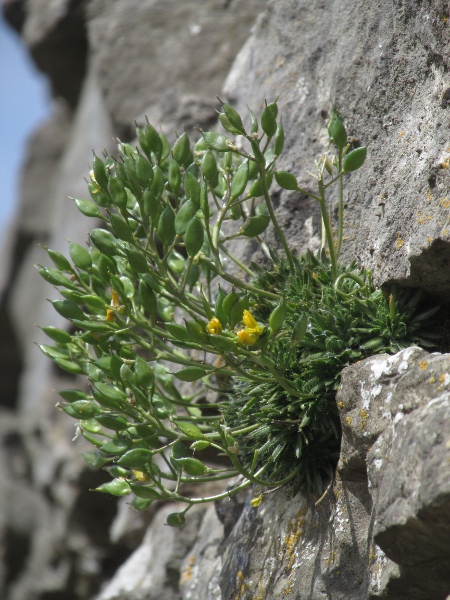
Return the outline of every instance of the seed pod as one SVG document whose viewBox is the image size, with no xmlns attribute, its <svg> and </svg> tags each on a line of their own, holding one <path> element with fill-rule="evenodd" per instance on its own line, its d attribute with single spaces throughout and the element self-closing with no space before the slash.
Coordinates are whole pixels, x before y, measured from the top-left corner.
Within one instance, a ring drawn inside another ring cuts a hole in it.
<svg viewBox="0 0 450 600">
<path fill-rule="evenodd" d="M 204 182 L 201 187 L 200 196 L 200 208 L 203 213 L 206 222 L 209 221 L 211 215 L 210 214 L 210 210 L 208 200 L 208 187 L 206 183 Z"/>
<path fill-rule="evenodd" d="M 204 176 L 207 181 L 214 181 L 218 174 L 218 171 L 216 159 L 213 153 L 209 150 L 207 150 L 204 155 L 202 161 L 202 172 Z"/>
<path fill-rule="evenodd" d="M 146 463 L 151 462 L 153 455 L 151 451 L 147 449 L 143 448 L 134 448 L 130 450 L 123 454 L 117 462 L 117 464 L 123 467 L 134 469 L 138 469 L 144 467 Z"/>
<path fill-rule="evenodd" d="M 150 189 L 155 198 L 160 198 L 163 192 L 166 181 L 164 174 L 159 166 L 155 166 L 153 169 L 153 180 Z"/>
<path fill-rule="evenodd" d="M 93 490 L 94 491 L 105 493 L 120 497 L 131 493 L 131 490 L 127 481 L 121 478 L 117 478 L 109 482 L 105 483 L 101 485 Z"/>
<path fill-rule="evenodd" d="M 271 111 L 275 119 L 277 118 L 278 114 L 278 106 L 276 101 L 274 102 L 272 102 L 267 105 L 268 107 Z"/>
<path fill-rule="evenodd" d="M 278 124 L 275 136 L 274 147 L 274 154 L 275 156 L 279 156 L 282 152 L 284 147 L 284 143 L 285 139 L 283 126 L 281 120 L 279 124 Z"/>
<path fill-rule="evenodd" d="M 181 432 L 188 437 L 192 439 L 202 439 L 205 437 L 201 430 L 197 426 L 190 422 L 180 421 L 174 421 L 176 425 Z M 180 456 L 177 458 L 185 458 Z"/>
<path fill-rule="evenodd" d="M 200 193 L 201 189 L 196 176 L 194 176 L 191 172 L 187 171 L 185 175 L 184 181 L 184 185 L 186 198 L 191 200 L 197 211 L 200 206 Z"/>
<path fill-rule="evenodd" d="M 170 206 L 166 206 L 160 217 L 158 224 L 157 232 L 160 239 L 165 246 L 169 246 L 173 241 L 175 237 L 176 233 L 175 228 L 175 214 L 173 210 Z"/>
<path fill-rule="evenodd" d="M 138 356 L 137 356 L 135 361 L 134 370 L 136 378 L 136 382 L 139 387 L 146 389 L 150 389 L 153 385 L 154 381 L 154 377 L 153 370 L 149 364 L 144 360 Z"/>
<path fill-rule="evenodd" d="M 76 205 L 79 211 L 84 215 L 88 217 L 92 217 L 99 218 L 102 216 L 97 206 L 94 202 L 88 200 L 82 199 L 74 199 Z"/>
<path fill-rule="evenodd" d="M 192 264 L 186 280 L 186 283 L 189 289 L 192 289 L 197 283 L 200 277 L 200 268 L 198 264 Z M 214 275 L 210 276 L 214 278 Z"/>
<path fill-rule="evenodd" d="M 259 164 L 263 166 L 265 166 L 265 159 L 264 154 L 261 152 L 258 141 L 252 139 L 251 141 L 251 145 L 253 152 L 255 161 Z"/>
<path fill-rule="evenodd" d="M 232 309 L 239 300 L 240 298 L 238 294 L 233 290 L 226 295 L 222 302 L 222 307 L 223 311 L 228 319 L 229 319 L 230 315 Z"/>
<path fill-rule="evenodd" d="M 185 132 L 179 136 L 172 148 L 172 154 L 173 158 L 177 161 L 179 165 L 183 165 L 187 166 L 186 164 L 189 158 L 191 152 L 190 149 L 190 143 L 188 135 Z"/>
<path fill-rule="evenodd" d="M 102 229 L 95 229 L 91 232 L 90 237 L 93 243 L 98 249 L 101 253 L 108 256 L 112 256 L 117 255 L 119 251 L 117 246 L 117 242 L 113 235 L 109 231 Z"/>
<path fill-rule="evenodd" d="M 198 323 L 194 321 L 185 321 L 186 328 L 189 334 L 190 338 L 193 342 L 200 343 L 204 342 L 206 340 L 206 336 L 205 329 Z"/>
<path fill-rule="evenodd" d="M 281 327 L 286 319 L 287 313 L 287 306 L 284 298 L 279 304 L 272 312 L 269 318 L 269 325 L 273 331 L 278 331 Z"/>
<path fill-rule="evenodd" d="M 183 513 L 172 513 L 167 516 L 167 525 L 171 527 L 183 527 L 185 524 L 185 518 Z"/>
<path fill-rule="evenodd" d="M 160 161 L 161 162 L 166 160 L 170 153 L 170 145 L 168 140 L 166 136 L 162 133 L 159 134 L 162 144 L 162 150 L 161 154 Z"/>
<path fill-rule="evenodd" d="M 51 326 L 47 326 L 41 328 L 44 333 L 54 341 L 61 344 L 66 344 L 71 342 L 71 336 L 68 332 L 58 328 Z"/>
<path fill-rule="evenodd" d="M 53 285 L 66 287 L 67 288 L 73 288 L 75 284 L 71 280 L 66 277 L 59 271 L 55 269 L 51 268 L 39 268 L 38 271 L 42 278 Z"/>
<path fill-rule="evenodd" d="M 132 232 L 128 224 L 124 218 L 120 215 L 115 213 L 110 213 L 110 223 L 114 232 L 118 238 L 124 241 L 131 242 L 134 240 Z"/>
<path fill-rule="evenodd" d="M 50 302 L 55 309 L 60 315 L 69 320 L 76 319 L 80 320 L 84 320 L 85 316 L 83 312 L 77 305 L 72 302 L 65 300 L 55 300 Z"/>
<path fill-rule="evenodd" d="M 191 337 L 187 329 L 180 324 L 172 323 L 166 323 L 165 326 L 167 331 L 172 335 L 178 340 L 185 342 L 191 342 Z"/>
<path fill-rule="evenodd" d="M 69 247 L 69 253 L 72 260 L 75 266 L 81 270 L 86 271 L 92 269 L 92 259 L 90 253 L 82 246 L 78 244 L 70 242 Z"/>
<path fill-rule="evenodd" d="M 230 152 L 231 148 L 230 149 L 231 142 L 225 135 L 214 132 L 202 132 L 202 136 L 209 148 L 210 148 L 218 152 Z"/>
<path fill-rule="evenodd" d="M 101 414 L 96 416 L 96 419 L 101 426 L 114 431 L 123 431 L 127 429 L 131 424 L 125 419 L 118 416 L 114 416 L 106 414 Z"/>
<path fill-rule="evenodd" d="M 192 257 L 196 255 L 200 250 L 203 244 L 204 240 L 204 231 L 203 226 L 201 221 L 198 217 L 194 216 L 191 220 L 187 226 L 186 231 L 183 237 L 186 246 L 186 250 L 189 256 Z"/>
<path fill-rule="evenodd" d="M 230 325 L 232 327 L 241 321 L 243 314 L 244 310 L 248 310 L 249 306 L 249 296 L 245 295 L 235 303 L 231 310 L 229 315 Z"/>
<path fill-rule="evenodd" d="M 245 135 L 245 129 L 241 118 L 238 112 L 232 107 L 226 103 L 222 103 L 222 107 L 224 112 L 230 123 L 235 129 L 239 133 Z"/>
<path fill-rule="evenodd" d="M 170 322 L 174 320 L 174 306 L 172 302 L 164 296 L 160 296 L 157 300 L 157 311 L 162 320 L 166 322 L 168 321 Z"/>
<path fill-rule="evenodd" d="M 250 217 L 247 222 L 241 229 L 242 234 L 248 237 L 255 237 L 259 235 L 265 231 L 270 223 L 270 216 L 266 215 L 257 215 L 259 216 Z"/>
<path fill-rule="evenodd" d="M 136 379 L 134 374 L 130 367 L 125 363 L 121 366 L 120 371 L 120 378 L 123 383 L 129 387 L 135 385 L 136 383 Z"/>
<path fill-rule="evenodd" d="M 70 273 L 74 272 L 72 266 L 66 257 L 60 253 L 45 247 L 44 248 L 56 267 L 61 271 Z"/>
<path fill-rule="evenodd" d="M 170 254 L 167 261 L 168 266 L 174 274 L 181 275 L 184 271 L 186 266 L 186 262 L 184 257 L 179 253 L 177 251 L 173 250 Z"/>
<path fill-rule="evenodd" d="M 291 349 L 295 348 L 303 339 L 305 335 L 307 330 L 308 322 L 306 315 L 301 315 L 294 325 L 290 345 Z"/>
<path fill-rule="evenodd" d="M 153 152 L 157 158 L 161 157 L 163 150 L 163 143 L 160 136 L 156 130 L 149 122 L 146 126 L 144 136 L 145 134 L 145 139 L 149 152 Z"/>
<path fill-rule="evenodd" d="M 85 373 L 82 367 L 77 363 L 65 359 L 53 358 L 55 364 L 62 369 L 72 374 L 77 375 L 84 375 Z"/>
<path fill-rule="evenodd" d="M 361 167 L 364 163 L 366 158 L 367 152 L 367 147 L 360 147 L 353 150 L 346 155 L 343 162 L 343 172 L 350 172 L 355 171 Z"/>
<path fill-rule="evenodd" d="M 251 134 L 254 134 L 258 132 L 259 127 L 257 118 L 254 112 L 249 109 L 251 121 Z"/>
<path fill-rule="evenodd" d="M 173 159 L 169 160 L 168 181 L 171 189 L 173 193 L 177 195 L 179 191 L 181 184 L 181 174 L 180 167 L 177 161 Z"/>
<path fill-rule="evenodd" d="M 279 186 L 286 190 L 298 190 L 298 185 L 296 177 L 292 173 L 285 171 L 275 171 L 275 179 Z"/>
<path fill-rule="evenodd" d="M 248 180 L 249 166 L 248 161 L 244 161 L 238 168 L 233 178 L 231 185 L 231 198 L 235 199 L 241 195 L 244 191 L 246 187 Z"/>
<path fill-rule="evenodd" d="M 132 247 L 125 251 L 127 258 L 132 269 L 138 273 L 146 273 L 149 269 L 147 261 L 144 254 L 136 249 Z M 134 291 L 134 285 L 133 287 L 133 293 Z"/>
<path fill-rule="evenodd" d="M 220 336 L 211 336 L 209 341 L 219 353 L 225 352 L 235 352 L 237 349 L 237 338 L 235 339 L 219 335 Z"/>
<path fill-rule="evenodd" d="M 115 177 L 110 177 L 109 184 L 109 190 L 113 204 L 122 210 L 126 209 L 128 200 L 124 185 L 121 180 Z"/>
<path fill-rule="evenodd" d="M 145 191 L 143 195 L 143 202 L 144 212 L 155 222 L 159 216 L 160 204 L 158 200 L 148 187 Z"/>
<path fill-rule="evenodd" d="M 264 132 L 269 139 L 275 135 L 277 128 L 276 116 L 274 114 L 275 111 L 272 106 L 266 105 L 262 113 L 261 118 L 261 126 Z"/>
<path fill-rule="evenodd" d="M 108 175 L 107 177 L 105 166 L 102 160 L 98 157 L 94 155 L 93 164 L 93 168 L 95 179 L 97 183 L 100 188 L 106 188 L 108 184 Z"/>
<path fill-rule="evenodd" d="M 187 367 L 174 372 L 173 375 L 178 379 L 182 381 L 189 382 L 196 381 L 206 376 L 208 372 L 204 369 L 199 367 Z"/>
<path fill-rule="evenodd" d="M 99 382 L 93 387 L 93 391 L 94 397 L 96 393 L 109 401 L 114 404 L 118 404 L 124 401 L 127 397 L 124 391 L 115 386 L 110 385 L 103 383 Z"/>
<path fill-rule="evenodd" d="M 195 477 L 205 475 L 209 470 L 207 466 L 203 464 L 200 460 L 193 458 L 188 457 L 186 458 L 182 458 L 177 461 L 178 466 L 182 468 L 185 473 L 191 476 Z"/>
<path fill-rule="evenodd" d="M 88 184 L 88 189 L 91 197 L 98 206 L 104 207 L 108 207 L 111 203 L 110 197 L 108 193 L 104 192 L 97 187 L 92 184 Z"/>
<path fill-rule="evenodd" d="M 153 176 L 153 170 L 149 160 L 145 158 L 140 154 L 137 159 L 135 164 L 135 168 L 136 176 L 139 182 L 143 187 L 147 187 L 151 183 Z"/>
<path fill-rule="evenodd" d="M 337 109 L 333 108 L 328 126 L 328 132 L 330 139 L 332 139 L 335 146 L 340 150 L 341 150 L 346 146 L 347 142 L 347 135 L 345 127 L 343 123 L 342 117 Z"/>
</svg>

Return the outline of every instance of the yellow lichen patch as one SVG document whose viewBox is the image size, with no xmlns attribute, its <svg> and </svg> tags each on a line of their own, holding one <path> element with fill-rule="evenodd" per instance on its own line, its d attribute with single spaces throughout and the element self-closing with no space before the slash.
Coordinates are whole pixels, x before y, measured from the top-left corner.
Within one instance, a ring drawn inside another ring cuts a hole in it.
<svg viewBox="0 0 450 600">
<path fill-rule="evenodd" d="M 361 422 L 360 429 L 362 430 L 365 426 L 369 415 L 368 414 L 364 409 L 361 409 L 360 412 Z"/>
<path fill-rule="evenodd" d="M 429 244 L 431 244 L 433 242 L 433 238 L 432 236 L 428 236 L 428 237 L 427 239 Z"/>
<path fill-rule="evenodd" d="M 446 374 L 444 373 L 442 373 L 439 378 L 439 382 L 442 383 L 444 383 Z"/>
<path fill-rule="evenodd" d="M 334 562 L 336 558 L 336 551 L 334 550 L 326 560 L 327 567 L 328 566 L 330 566 L 330 564 L 334 563 Z"/>
<path fill-rule="evenodd" d="M 339 408 L 343 409 L 345 405 L 344 404 L 342 401 L 340 401 L 337 403 Z"/>
<path fill-rule="evenodd" d="M 431 202 L 433 200 L 433 196 L 430 189 L 428 188 L 427 192 L 426 193 L 428 201 Z"/>
<path fill-rule="evenodd" d="M 403 245 L 403 239 L 402 239 L 400 234 L 398 232 L 397 236 L 396 245 L 397 245 L 397 249 L 400 250 Z"/>
<path fill-rule="evenodd" d="M 426 370 L 428 366 L 428 362 L 426 360 L 422 360 L 419 364 L 420 369 L 424 371 Z"/>
<path fill-rule="evenodd" d="M 288 561 L 288 569 L 291 570 L 295 560 L 295 552 L 299 539 L 304 535 L 305 517 L 307 510 L 308 509 L 304 508 L 299 510 L 289 522 L 284 543 L 284 555 Z"/>
<path fill-rule="evenodd" d="M 399 134 L 399 139 L 404 139 L 405 137 L 405 132 L 403 129 Z"/>
<path fill-rule="evenodd" d="M 245 579 L 242 571 L 240 570 L 239 569 L 236 576 L 238 583 L 237 585 L 239 589 L 238 588 L 238 593 L 235 595 L 234 600 L 244 600 L 246 593 L 250 588 L 249 584 L 245 582 Z"/>
<path fill-rule="evenodd" d="M 449 169 L 450 167 L 450 155 L 449 157 L 445 158 L 441 164 L 441 167 L 444 169 Z"/>
<path fill-rule="evenodd" d="M 445 197 L 440 200 L 440 206 L 445 209 L 449 209 L 450 207 L 450 200 L 447 198 Z"/>
<path fill-rule="evenodd" d="M 345 419 L 346 424 L 350 427 L 351 425 L 351 419 L 348 415 Z"/>
<path fill-rule="evenodd" d="M 434 375 L 432 375 L 428 381 L 428 383 L 432 383 L 431 384 L 436 382 L 436 376 Z"/>
<path fill-rule="evenodd" d="M 195 556 L 191 554 L 188 561 L 188 565 L 181 571 L 180 578 L 180 585 L 184 585 L 189 582 L 192 577 L 192 573 L 193 567 L 195 563 Z"/>
</svg>

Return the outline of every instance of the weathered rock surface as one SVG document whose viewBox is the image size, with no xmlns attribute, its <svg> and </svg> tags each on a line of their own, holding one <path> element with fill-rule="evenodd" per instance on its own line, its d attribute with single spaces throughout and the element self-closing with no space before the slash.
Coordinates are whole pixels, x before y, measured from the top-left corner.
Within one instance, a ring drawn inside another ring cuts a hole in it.
<svg viewBox="0 0 450 600">
<path fill-rule="evenodd" d="M 135 514 L 129 522 L 114 501 L 88 491 L 104 480 L 83 466 L 81 441 L 72 444 L 73 424 L 56 410 L 54 388 L 73 387 L 73 380 L 55 370 L 30 342 L 43 340 L 35 323 L 61 325 L 45 298 L 53 292 L 36 274 L 33 264 L 47 261 L 38 241 L 65 253 L 68 239 L 83 243 L 90 225 L 66 197 L 85 197 L 87 168 L 93 149 L 112 148 L 113 138 L 132 139 L 133 121 L 146 115 L 171 136 L 176 129 L 210 126 L 226 76 L 225 96 L 241 110 L 248 104 L 255 110 L 278 95 L 286 136 L 286 149 L 278 167 L 293 171 L 307 189 L 315 158 L 326 142 L 325 123 L 333 101 L 344 114 L 349 133 L 370 144 L 368 165 L 349 178 L 343 260 L 355 259 L 373 270 L 376 283 L 419 286 L 444 302 L 449 300 L 450 222 L 449 218 L 450 146 L 449 11 L 445 0 L 386 3 L 290 0 L 219 0 L 177 2 L 170 0 L 55 0 L 3 0 L 5 14 L 20 33 L 39 67 L 49 76 L 55 97 L 53 117 L 36 132 L 30 144 L 14 233 L 2 257 L 2 298 L 0 306 L 0 370 L 2 382 L 0 428 L 0 543 L 4 549 L 0 565 L 0 596 L 13 600 L 181 598 L 185 600 L 340 599 L 440 600 L 450 595 L 449 466 L 449 356 L 409 348 L 392 357 L 373 357 L 345 370 L 338 399 L 343 427 L 342 452 L 333 489 L 317 508 L 314 498 L 298 495 L 292 499 L 287 488 L 268 494 L 258 508 L 251 507 L 248 496 L 197 512 L 182 533 L 163 526 L 165 506 L 159 516 Z M 279 220 L 296 252 L 320 246 L 320 225 L 317 205 L 294 192 L 273 192 Z M 248 260 L 253 251 L 251 246 L 239 250 Z"/>
</svg>

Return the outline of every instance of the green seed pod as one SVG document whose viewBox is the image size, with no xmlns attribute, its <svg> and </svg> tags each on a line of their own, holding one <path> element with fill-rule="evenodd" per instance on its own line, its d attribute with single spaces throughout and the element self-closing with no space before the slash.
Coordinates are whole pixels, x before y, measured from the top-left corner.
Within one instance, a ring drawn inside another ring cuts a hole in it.
<svg viewBox="0 0 450 600">
<path fill-rule="evenodd" d="M 248 161 L 245 161 L 238 167 L 231 183 L 231 198 L 235 199 L 241 195 L 244 191 L 246 187 L 248 181 L 249 173 L 249 168 Z"/>
<path fill-rule="evenodd" d="M 347 142 L 347 135 L 345 127 L 343 123 L 342 117 L 337 109 L 333 108 L 329 122 L 328 127 L 328 133 L 334 144 L 340 151 L 346 146 Z"/>
<path fill-rule="evenodd" d="M 167 261 L 168 266 L 171 270 L 171 271 L 177 275 L 181 275 L 184 271 L 186 267 L 186 261 L 184 257 L 179 253 L 177 251 L 173 250 L 170 254 Z M 176 228 L 176 222 L 175 225 Z"/>
<path fill-rule="evenodd" d="M 179 324 L 173 323 L 166 323 L 165 325 L 168 332 L 178 340 L 186 342 L 191 342 L 191 337 L 189 333 L 186 328 Z"/>
<path fill-rule="evenodd" d="M 268 107 L 271 111 L 275 119 L 277 118 L 278 114 L 278 106 L 276 101 L 274 102 L 272 102 L 267 105 Z"/>
<path fill-rule="evenodd" d="M 168 181 L 171 189 L 173 193 L 177 195 L 179 191 L 181 184 L 181 174 L 180 167 L 177 161 L 173 159 L 169 160 Z"/>
<path fill-rule="evenodd" d="M 71 280 L 67 278 L 59 271 L 55 269 L 51 268 L 39 268 L 38 271 L 42 278 L 53 285 L 66 287 L 67 288 L 73 288 L 75 284 Z"/>
<path fill-rule="evenodd" d="M 228 118 L 225 113 L 219 113 L 219 119 L 224 129 L 230 133 L 234 135 L 240 135 L 241 131 L 233 126 L 229 119 Z"/>
<path fill-rule="evenodd" d="M 108 184 L 108 177 L 106 171 L 105 166 L 102 160 L 98 157 L 94 155 L 93 164 L 93 168 L 95 179 L 97 183 L 100 188 L 106 188 Z"/>
<path fill-rule="evenodd" d="M 125 431 L 129 427 L 130 423 L 125 419 L 121 417 L 104 414 L 96 415 L 96 419 L 100 424 L 100 425 L 108 429 L 115 431 Z"/>
<path fill-rule="evenodd" d="M 103 315 L 105 310 L 105 306 L 106 304 L 105 300 L 97 296 L 91 295 L 82 295 L 82 302 L 92 311 L 99 314 Z"/>
<path fill-rule="evenodd" d="M 153 176 L 153 169 L 148 159 L 145 158 L 140 154 L 137 159 L 135 164 L 135 168 L 136 176 L 140 184 L 144 187 L 148 187 L 152 180 Z"/>
<path fill-rule="evenodd" d="M 278 171 L 274 173 L 277 184 L 284 189 L 289 190 L 298 190 L 298 185 L 297 180 L 293 174 L 289 172 L 285 171 Z"/>
<path fill-rule="evenodd" d="M 278 331 L 281 327 L 286 319 L 287 313 L 287 306 L 284 298 L 280 303 L 272 312 L 269 318 L 269 325 L 273 331 Z"/>
<path fill-rule="evenodd" d="M 272 138 L 275 135 L 277 128 L 276 116 L 274 116 L 274 111 L 271 106 L 268 105 L 267 104 L 262 113 L 261 118 L 261 126 L 264 132 L 268 138 Z"/>
<path fill-rule="evenodd" d="M 55 358 L 54 361 L 57 366 L 66 371 L 72 374 L 77 375 L 84 375 L 85 373 L 82 367 L 77 363 L 64 359 Z"/>
<path fill-rule="evenodd" d="M 150 450 L 143 448 L 135 448 L 130 450 L 123 454 L 117 462 L 118 465 L 129 468 L 134 469 L 139 469 L 145 466 L 145 464 L 152 461 L 153 454 Z"/>
<path fill-rule="evenodd" d="M 79 211 L 84 215 L 88 217 L 101 218 L 101 214 L 96 204 L 90 200 L 80 199 L 73 199 Z"/>
<path fill-rule="evenodd" d="M 249 109 L 251 121 L 251 134 L 254 134 L 258 132 L 259 128 L 258 120 L 254 112 Z"/>
<path fill-rule="evenodd" d="M 117 246 L 117 241 L 114 237 L 109 231 L 102 229 L 95 229 L 91 232 L 90 237 L 93 243 L 103 255 L 112 256 L 118 254 L 119 250 Z"/>
<path fill-rule="evenodd" d="M 220 287 L 220 284 L 218 290 L 215 300 L 214 314 L 219 320 L 222 326 L 226 326 L 228 322 L 228 316 L 225 312 L 223 308 L 223 302 L 226 296 L 226 295 Z"/>
<path fill-rule="evenodd" d="M 281 120 L 279 124 L 278 124 L 275 136 L 274 147 L 274 154 L 275 156 L 279 156 L 282 152 L 284 147 L 284 143 L 285 139 L 283 126 Z"/>
<path fill-rule="evenodd" d="M 218 171 L 216 159 L 213 153 L 209 150 L 207 150 L 204 155 L 202 161 L 202 171 L 203 175 L 207 181 L 214 181 L 218 174 Z"/>
<path fill-rule="evenodd" d="M 112 494 L 110 495 L 121 497 L 130 494 L 131 490 L 126 480 L 120 478 L 116 478 L 110 482 L 103 484 L 93 490 L 98 492 Z"/>
<path fill-rule="evenodd" d="M 155 198 L 160 198 L 163 192 L 166 181 L 164 174 L 159 166 L 155 166 L 153 169 L 153 180 L 150 189 Z"/>
<path fill-rule="evenodd" d="M 190 447 L 190 450 L 194 451 L 200 451 L 210 446 L 211 444 L 210 442 L 203 440 L 200 440 L 193 442 Z"/>
<path fill-rule="evenodd" d="M 170 145 L 168 140 L 166 136 L 162 133 L 159 134 L 162 144 L 162 150 L 161 154 L 160 161 L 161 162 L 166 160 L 170 153 Z"/>
<path fill-rule="evenodd" d="M 137 158 L 135 159 L 128 157 L 124 159 L 125 171 L 127 176 L 128 182 L 128 187 L 130 187 L 133 193 L 137 197 L 141 197 L 142 193 L 141 186 L 136 174 L 136 164 Z"/>
<path fill-rule="evenodd" d="M 83 392 L 79 390 L 73 389 L 69 389 L 65 390 L 62 390 L 57 393 L 61 396 L 61 397 L 69 402 L 72 402 L 76 400 L 83 399 L 89 399 L 89 396 Z"/>
<path fill-rule="evenodd" d="M 156 315 L 156 309 L 157 305 L 155 292 L 150 288 L 141 280 L 139 283 L 139 288 L 138 297 L 141 305 L 148 314 L 152 317 Z"/>
<path fill-rule="evenodd" d="M 110 197 L 108 193 L 102 191 L 96 186 L 92 184 L 88 184 L 88 189 L 91 197 L 98 206 L 104 207 L 108 207 L 111 203 Z"/>
<path fill-rule="evenodd" d="M 218 152 L 230 152 L 231 148 L 230 149 L 231 142 L 225 135 L 214 132 L 202 132 L 202 136 L 209 148 Z"/>
<path fill-rule="evenodd" d="M 175 237 L 176 233 L 175 228 L 175 214 L 173 210 L 170 206 L 166 206 L 166 207 L 162 213 L 158 223 L 158 227 L 157 229 L 158 235 L 161 241 L 165 246 L 169 246 L 173 241 Z"/>
<path fill-rule="evenodd" d="M 237 342 L 238 338 L 234 339 L 220 335 L 211 335 L 209 341 L 211 344 L 217 351 L 221 353 L 226 352 L 234 352 L 238 349 Z"/>
<path fill-rule="evenodd" d="M 191 439 L 204 439 L 204 435 L 200 429 L 197 426 L 190 422 L 180 421 L 174 421 L 175 424 L 182 433 Z M 183 456 L 178 458 L 184 458 Z"/>
<path fill-rule="evenodd" d="M 186 198 L 191 200 L 197 211 L 200 206 L 200 194 L 201 190 L 196 176 L 194 176 L 191 172 L 187 171 L 185 175 L 184 182 L 184 186 Z"/>
<path fill-rule="evenodd" d="M 364 163 L 367 155 L 367 147 L 360 147 L 353 150 L 346 155 L 343 162 L 343 172 L 350 172 L 355 171 L 361 167 Z"/>
<path fill-rule="evenodd" d="M 249 306 L 249 297 L 246 295 L 239 300 L 235 303 L 230 312 L 229 317 L 230 322 L 230 326 L 233 327 L 238 323 L 242 321 L 243 314 L 244 310 L 248 310 Z"/>
<path fill-rule="evenodd" d="M 132 232 L 126 220 L 120 215 L 115 213 L 110 213 L 110 223 L 114 232 L 118 238 L 124 241 L 131 242 L 135 239 L 134 238 Z"/>
<path fill-rule="evenodd" d="M 229 319 L 231 311 L 238 301 L 239 301 L 240 297 L 240 296 L 233 290 L 226 295 L 222 302 L 222 308 L 224 313 L 228 319 Z M 242 318 L 242 313 L 241 316 Z"/>
<path fill-rule="evenodd" d="M 149 364 L 144 360 L 141 357 L 137 356 L 135 361 L 134 370 L 136 378 L 136 382 L 139 387 L 146 389 L 150 389 L 153 385 L 154 381 L 154 377 L 153 370 Z"/>
<path fill-rule="evenodd" d="M 60 253 L 50 249 L 44 246 L 44 248 L 58 270 L 63 271 L 63 272 L 72 273 L 73 271 L 72 265 L 70 263 L 67 258 Z"/>
<path fill-rule="evenodd" d="M 161 497 L 160 493 L 153 487 L 134 483 L 129 483 L 131 491 L 139 498 L 152 500 L 155 499 L 160 499 Z"/>
<path fill-rule="evenodd" d="M 145 129 L 145 139 L 149 152 L 153 152 L 154 155 L 159 158 L 163 152 L 163 143 L 160 136 L 156 130 L 152 125 L 148 123 Z"/>
<path fill-rule="evenodd" d="M 115 455 L 121 455 L 125 453 L 129 449 L 131 445 L 131 441 L 128 439 L 117 438 L 101 444 L 100 449 L 104 452 L 108 454 Z"/>
<path fill-rule="evenodd" d="M 110 177 L 109 184 L 109 190 L 113 204 L 122 210 L 126 209 L 128 200 L 124 185 L 121 180 L 115 177 Z"/>
<path fill-rule="evenodd" d="M 127 258 L 132 269 L 138 273 L 146 273 L 149 269 L 147 261 L 143 253 L 136 249 L 132 247 L 126 250 L 125 250 Z M 134 292 L 134 285 L 133 290 Z"/>
<path fill-rule="evenodd" d="M 69 320 L 76 319 L 80 320 L 84 320 L 85 316 L 83 312 L 77 305 L 72 302 L 65 300 L 55 300 L 50 302 L 58 313 L 65 318 Z"/>
<path fill-rule="evenodd" d="M 121 366 L 120 371 L 120 378 L 123 383 L 128 386 L 135 385 L 136 383 L 136 379 L 134 374 L 130 367 L 125 363 Z"/>
<path fill-rule="evenodd" d="M 157 311 L 161 319 L 166 322 L 168 321 L 170 322 L 174 320 L 174 306 L 172 302 L 168 299 L 163 296 L 157 299 Z"/>
<path fill-rule="evenodd" d="M 44 333 L 54 341 L 61 344 L 66 344 L 71 342 L 72 338 L 70 334 L 66 331 L 57 328 L 52 326 L 47 326 L 41 328 Z"/>
<path fill-rule="evenodd" d="M 171 527 L 183 527 L 185 524 L 185 518 L 183 513 L 172 513 L 167 516 L 167 525 Z"/>
<path fill-rule="evenodd" d="M 295 348 L 303 339 L 307 331 L 308 321 L 306 315 L 301 315 L 295 324 L 293 330 L 290 345 L 291 349 Z"/>
<path fill-rule="evenodd" d="M 153 221 L 157 220 L 159 216 L 160 204 L 158 200 L 155 196 L 150 189 L 146 189 L 143 195 L 143 203 L 144 211 Z"/>
<path fill-rule="evenodd" d="M 172 154 L 173 158 L 177 161 L 179 165 L 187 166 L 187 162 L 191 154 L 189 136 L 185 132 L 179 136 L 172 148 Z"/>
<path fill-rule="evenodd" d="M 224 112 L 232 126 L 241 134 L 245 135 L 245 129 L 241 118 L 238 112 L 228 104 L 222 102 L 222 107 Z"/>
<path fill-rule="evenodd" d="M 164 398 L 154 395 L 152 399 L 152 405 L 158 416 L 162 418 L 166 418 L 174 413 L 174 408 L 172 404 L 168 399 Z"/>
<path fill-rule="evenodd" d="M 207 466 L 203 464 L 200 460 L 193 458 L 186 457 L 188 458 L 182 458 L 177 461 L 179 467 L 181 467 L 185 473 L 193 477 L 205 475 L 209 470 Z"/>
<path fill-rule="evenodd" d="M 202 248 L 204 240 L 204 229 L 201 221 L 198 217 L 194 216 L 191 220 L 187 226 L 186 231 L 183 237 L 188 255 L 191 257 L 195 256 L 200 250 Z"/>
<path fill-rule="evenodd" d="M 189 289 L 192 289 L 197 283 L 200 277 L 200 268 L 198 264 L 192 264 L 186 280 L 186 283 Z M 211 278 L 215 276 L 210 274 Z"/>
<path fill-rule="evenodd" d="M 191 200 L 187 200 L 179 209 L 175 217 L 175 229 L 176 233 L 180 235 L 184 234 L 186 230 L 188 225 L 195 215 L 197 209 Z"/>
<path fill-rule="evenodd" d="M 185 321 L 186 328 L 192 341 L 200 344 L 206 340 L 206 336 L 205 329 L 198 323 L 194 321 Z"/>
<path fill-rule="evenodd" d="M 92 259 L 90 253 L 82 246 L 78 244 L 74 243 L 69 243 L 69 253 L 72 260 L 74 264 L 78 269 L 86 271 L 91 270 L 92 266 Z"/>
<path fill-rule="evenodd" d="M 98 382 L 93 388 L 93 395 L 97 398 L 96 394 L 116 405 L 126 400 L 127 396 L 124 391 L 115 386 L 109 385 L 104 383 Z"/>
<path fill-rule="evenodd" d="M 197 367 L 187 367 L 174 372 L 173 374 L 176 378 L 182 381 L 189 382 L 196 381 L 206 376 L 207 372 L 203 368 Z"/>
<path fill-rule="evenodd" d="M 241 233 L 247 237 L 255 237 L 261 234 L 266 230 L 270 223 L 270 216 L 266 215 L 257 215 L 259 216 L 250 217 L 247 222 L 241 229 Z"/>
</svg>

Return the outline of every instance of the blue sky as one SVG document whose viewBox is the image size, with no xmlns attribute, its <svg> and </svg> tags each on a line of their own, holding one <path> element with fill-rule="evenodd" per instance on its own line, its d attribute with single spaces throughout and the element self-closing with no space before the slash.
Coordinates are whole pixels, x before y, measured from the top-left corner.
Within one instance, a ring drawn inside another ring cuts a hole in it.
<svg viewBox="0 0 450 600">
<path fill-rule="evenodd" d="M 47 116 L 50 110 L 50 100 L 45 77 L 36 71 L 25 47 L 21 44 L 18 36 L 4 21 L 0 13 L 0 174 L 0 238 L 3 238 L 5 230 L 18 204 L 18 185 L 21 166 L 25 156 L 26 144 L 29 135 L 42 120 Z"/>
</svg>

